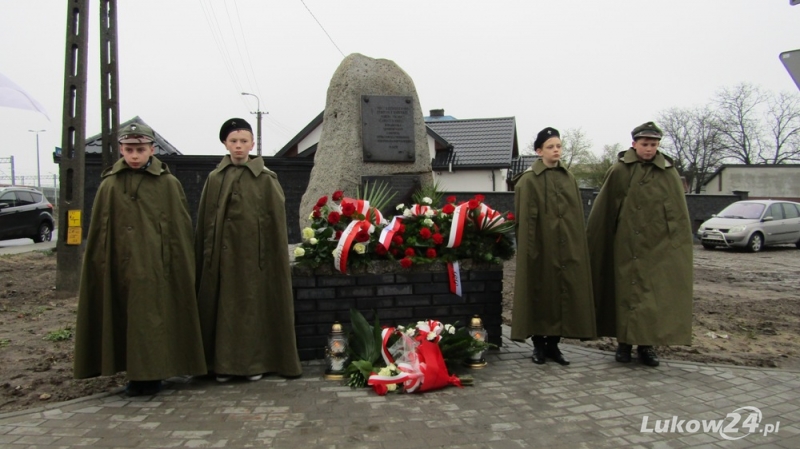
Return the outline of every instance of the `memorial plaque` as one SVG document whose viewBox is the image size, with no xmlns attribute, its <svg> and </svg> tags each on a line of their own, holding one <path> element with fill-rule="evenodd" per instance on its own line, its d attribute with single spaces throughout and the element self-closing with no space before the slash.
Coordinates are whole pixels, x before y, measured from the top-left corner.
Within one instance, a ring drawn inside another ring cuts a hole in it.
<svg viewBox="0 0 800 449">
<path fill-rule="evenodd" d="M 364 191 L 368 182 L 370 190 L 381 184 L 386 184 L 389 191 L 396 194 L 389 203 L 386 210 L 381 210 L 381 212 L 389 221 L 392 216 L 399 213 L 394 209 L 398 204 L 402 203 L 407 206 L 413 203 L 412 196 L 423 185 L 419 175 L 393 175 L 389 176 L 361 176 L 361 190 Z"/>
<path fill-rule="evenodd" d="M 413 113 L 413 104 L 411 96 L 376 96 L 362 95 L 361 107 L 363 154 L 363 162 L 415 162 L 415 143 Z"/>
</svg>

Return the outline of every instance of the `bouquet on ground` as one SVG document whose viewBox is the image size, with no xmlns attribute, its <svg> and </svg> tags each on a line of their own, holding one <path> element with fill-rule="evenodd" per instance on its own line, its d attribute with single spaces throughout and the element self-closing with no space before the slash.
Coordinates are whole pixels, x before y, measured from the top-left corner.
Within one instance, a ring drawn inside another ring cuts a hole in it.
<svg viewBox="0 0 800 449">
<path fill-rule="evenodd" d="M 401 204 L 396 206 L 397 215 L 388 220 L 380 213 L 391 199 L 384 185 L 370 191 L 365 189 L 364 199 L 345 198 L 343 191 L 335 191 L 330 198 L 324 196 L 319 199 L 310 215 L 311 225 L 302 230 L 303 243 L 295 249 L 295 259 L 298 264 L 314 267 L 330 263 L 341 272 L 346 272 L 347 267 L 364 265 L 373 260 L 397 260 L 403 268 L 440 261 L 457 266 L 457 261 L 467 259 L 495 263 L 510 259 L 514 254 L 513 230 L 515 225 L 513 213 L 496 211 L 484 203 L 485 196 L 478 194 L 469 200 L 458 202 L 456 196 L 448 196 L 439 210 L 433 205 L 442 203 L 443 194 L 435 186 L 417 191 L 412 198 L 416 202 L 408 206 Z"/>
<path fill-rule="evenodd" d="M 360 312 L 350 309 L 352 330 L 348 349 L 352 360 L 345 372 L 348 384 L 353 388 L 371 386 L 377 394 L 384 395 L 388 392 L 422 392 L 442 388 L 449 385 L 471 384 L 471 379 L 460 378 L 453 374 L 454 367 L 473 355 L 486 350 L 494 345 L 474 339 L 466 329 L 432 320 L 420 321 L 414 325 L 380 328 L 377 316 L 374 327 L 370 325 Z"/>
</svg>

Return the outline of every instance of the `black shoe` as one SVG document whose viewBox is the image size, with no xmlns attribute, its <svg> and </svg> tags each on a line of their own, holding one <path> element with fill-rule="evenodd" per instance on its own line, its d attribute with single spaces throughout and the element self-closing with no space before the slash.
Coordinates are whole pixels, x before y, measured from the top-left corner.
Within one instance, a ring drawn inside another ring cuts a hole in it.
<svg viewBox="0 0 800 449">
<path fill-rule="evenodd" d="M 623 343 L 619 343 L 616 351 L 615 358 L 616 361 L 622 363 L 631 363 L 631 355 L 632 345 Z"/>
<path fill-rule="evenodd" d="M 547 353 L 546 355 L 557 363 L 563 366 L 569 365 L 570 363 L 563 355 L 563 353 L 559 350 L 557 346 L 549 346 L 547 349 Z"/>
<path fill-rule="evenodd" d="M 145 381 L 141 393 L 143 395 L 150 396 L 154 395 L 158 393 L 162 390 L 162 384 L 161 380 L 157 380 L 153 381 Z"/>
<path fill-rule="evenodd" d="M 643 346 L 639 345 L 641 346 L 637 346 L 637 351 L 639 360 L 645 365 L 652 367 L 657 367 L 660 363 L 657 354 L 652 346 Z"/>
<path fill-rule="evenodd" d="M 532 359 L 533 363 L 538 364 L 544 364 L 546 360 L 545 359 L 545 349 L 544 347 L 534 346 L 532 357 Z"/>
<path fill-rule="evenodd" d="M 129 381 L 126 386 L 125 391 L 125 395 L 129 397 L 134 397 L 142 395 L 145 382 L 141 381 Z"/>
</svg>

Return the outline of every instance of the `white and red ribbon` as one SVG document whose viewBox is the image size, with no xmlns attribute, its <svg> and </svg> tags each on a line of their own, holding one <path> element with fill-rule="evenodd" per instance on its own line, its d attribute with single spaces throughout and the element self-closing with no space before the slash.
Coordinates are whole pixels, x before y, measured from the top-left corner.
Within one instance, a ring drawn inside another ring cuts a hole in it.
<svg viewBox="0 0 800 449">
<path fill-rule="evenodd" d="M 497 218 L 502 216 L 502 213 L 495 210 L 482 203 L 479 210 L 476 224 L 479 229 L 491 229 L 497 227 L 505 221 L 503 218 Z"/>
<path fill-rule="evenodd" d="M 458 261 L 453 261 L 447 263 L 450 291 L 460 297 L 462 296 L 462 287 L 459 264 Z"/>
<path fill-rule="evenodd" d="M 392 220 L 387 227 L 382 230 L 379 239 L 379 243 L 385 247 L 388 250 L 391 244 L 393 238 L 396 233 L 400 229 L 402 224 L 403 216 L 394 216 Z"/>
<path fill-rule="evenodd" d="M 464 203 L 456 207 L 453 213 L 453 217 L 447 245 L 448 248 L 454 248 L 459 246 L 463 236 L 466 219 L 469 213 L 468 204 Z"/>
</svg>

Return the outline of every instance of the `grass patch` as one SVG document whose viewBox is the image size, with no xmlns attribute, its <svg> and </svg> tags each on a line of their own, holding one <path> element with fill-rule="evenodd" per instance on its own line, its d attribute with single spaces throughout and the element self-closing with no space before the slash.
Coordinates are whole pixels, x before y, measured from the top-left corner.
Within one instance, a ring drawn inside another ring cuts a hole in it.
<svg viewBox="0 0 800 449">
<path fill-rule="evenodd" d="M 71 327 L 67 326 L 65 328 L 50 332 L 44 337 L 44 340 L 55 342 L 64 341 L 68 340 L 72 338 L 73 334 Z"/>
</svg>

